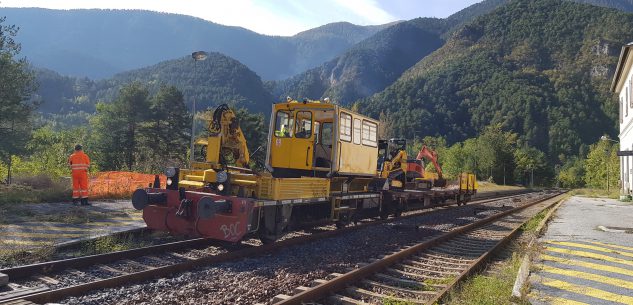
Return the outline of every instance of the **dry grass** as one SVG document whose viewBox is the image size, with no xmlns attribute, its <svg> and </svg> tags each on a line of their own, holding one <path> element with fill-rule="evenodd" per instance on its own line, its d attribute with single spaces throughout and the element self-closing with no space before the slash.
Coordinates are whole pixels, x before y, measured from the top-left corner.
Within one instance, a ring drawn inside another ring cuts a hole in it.
<svg viewBox="0 0 633 305">
<path fill-rule="evenodd" d="M 514 190 L 519 190 L 524 189 L 526 188 L 521 186 L 505 185 L 499 185 L 494 183 L 483 181 L 478 181 L 478 191 L 481 192 L 499 191 Z"/>
<path fill-rule="evenodd" d="M 28 249 L 24 248 L 16 248 L 5 245 L 0 239 L 0 266 L 4 267 L 34 263 L 50 260 L 55 254 L 56 250 L 52 243 L 49 245 L 43 245 L 36 248 L 32 248 Z"/>
<path fill-rule="evenodd" d="M 512 290 L 524 255 L 537 251 L 538 247 L 534 245 L 530 250 L 522 241 L 529 240 L 531 236 L 535 236 L 540 233 L 535 231 L 538 225 L 544 218 L 551 208 L 551 207 L 540 212 L 532 218 L 521 227 L 521 237 L 528 237 L 526 238 L 517 238 L 503 251 L 512 251 L 508 249 L 516 249 L 510 257 L 497 262 L 493 266 L 484 272 L 470 277 L 457 289 L 452 291 L 446 299 L 444 304 L 453 305 L 480 305 L 503 304 L 509 304 L 526 305 L 531 303 L 527 300 L 521 299 L 516 299 L 512 297 Z"/>
<path fill-rule="evenodd" d="M 571 191 L 571 195 L 577 196 L 581 196 L 595 198 L 604 198 L 619 199 L 620 194 L 620 190 L 617 188 L 612 189 L 608 192 L 604 189 L 580 188 L 582 189 L 575 189 Z"/>
</svg>

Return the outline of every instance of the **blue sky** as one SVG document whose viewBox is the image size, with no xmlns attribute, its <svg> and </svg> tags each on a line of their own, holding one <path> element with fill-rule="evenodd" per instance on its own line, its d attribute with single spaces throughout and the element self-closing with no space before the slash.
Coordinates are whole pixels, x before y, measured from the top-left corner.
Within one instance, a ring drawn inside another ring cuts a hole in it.
<svg viewBox="0 0 633 305">
<path fill-rule="evenodd" d="M 445 17 L 481 0 L 232 0 L 228 1 L 212 0 L 0 0 L 0 7 L 39 7 L 55 9 L 93 8 L 110 9 L 140 9 L 189 15 L 226 25 L 241 26 L 262 34 L 275 35 L 290 35 L 331 22 L 346 21 L 361 25 L 380 24 L 398 20 L 412 19 L 418 17 Z"/>
</svg>

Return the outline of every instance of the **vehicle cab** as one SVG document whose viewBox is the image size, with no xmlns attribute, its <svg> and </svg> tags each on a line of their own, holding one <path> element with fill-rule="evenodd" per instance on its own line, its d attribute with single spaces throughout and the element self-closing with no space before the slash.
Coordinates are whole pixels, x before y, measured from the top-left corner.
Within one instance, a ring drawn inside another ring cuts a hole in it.
<svg viewBox="0 0 633 305">
<path fill-rule="evenodd" d="M 377 136 L 378 122 L 372 119 L 325 101 L 306 101 L 301 102 L 290 99 L 286 102 L 273 105 L 269 134 L 266 165 L 275 178 L 310 176 L 308 177 L 364 176 L 370 177 L 375 176 L 378 156 L 378 145 Z"/>
</svg>

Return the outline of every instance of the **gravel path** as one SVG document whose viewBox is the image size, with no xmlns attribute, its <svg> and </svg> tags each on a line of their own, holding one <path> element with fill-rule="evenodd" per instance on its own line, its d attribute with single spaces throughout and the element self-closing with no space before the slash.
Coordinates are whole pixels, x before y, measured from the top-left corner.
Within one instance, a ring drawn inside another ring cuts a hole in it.
<svg viewBox="0 0 633 305">
<path fill-rule="evenodd" d="M 272 297 L 278 294 L 289 294 L 295 287 L 308 284 L 315 279 L 324 278 L 328 273 L 343 272 L 360 264 L 406 245 L 436 236 L 455 227 L 467 224 L 497 212 L 513 208 L 524 203 L 517 200 L 506 199 L 480 205 L 469 205 L 455 209 L 444 209 L 397 221 L 363 228 L 334 237 L 286 248 L 274 254 L 211 266 L 193 271 L 179 274 L 174 277 L 155 280 L 120 288 L 101 290 L 85 296 L 68 298 L 61 303 L 68 304 L 238 304 L 269 303 Z M 531 194 L 532 200 L 545 194 L 535 195 Z"/>
</svg>

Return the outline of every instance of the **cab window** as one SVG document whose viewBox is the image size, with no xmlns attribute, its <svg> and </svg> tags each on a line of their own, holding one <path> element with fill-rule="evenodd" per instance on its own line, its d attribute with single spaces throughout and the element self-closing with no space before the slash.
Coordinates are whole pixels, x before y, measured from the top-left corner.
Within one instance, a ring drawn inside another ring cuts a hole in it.
<svg viewBox="0 0 633 305">
<path fill-rule="evenodd" d="M 275 131 L 275 136 L 280 137 L 290 137 L 292 136 L 291 132 L 291 128 L 294 120 L 291 112 L 282 111 L 278 111 L 276 116 Z"/>
<path fill-rule="evenodd" d="M 324 123 L 322 124 L 321 133 L 321 144 L 328 146 L 332 146 L 332 123 Z"/>
<path fill-rule="evenodd" d="M 296 138 L 310 138 L 312 131 L 312 113 L 308 111 L 299 111 L 296 116 L 295 135 Z"/>
<path fill-rule="evenodd" d="M 320 135 L 320 123 L 317 121 L 315 121 L 314 124 L 314 140 L 316 144 L 320 144 L 321 142 L 319 135 Z"/>
<path fill-rule="evenodd" d="M 340 116 L 340 138 L 342 141 L 351 142 L 352 138 L 352 116 L 346 113 L 341 113 Z"/>
<path fill-rule="evenodd" d="M 363 119 L 362 134 L 362 144 L 368 146 L 372 147 L 376 147 L 377 145 L 377 124 L 364 120 Z"/>
</svg>

